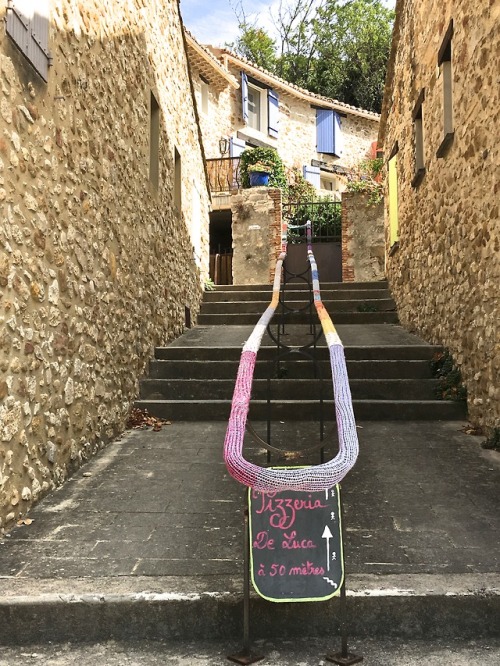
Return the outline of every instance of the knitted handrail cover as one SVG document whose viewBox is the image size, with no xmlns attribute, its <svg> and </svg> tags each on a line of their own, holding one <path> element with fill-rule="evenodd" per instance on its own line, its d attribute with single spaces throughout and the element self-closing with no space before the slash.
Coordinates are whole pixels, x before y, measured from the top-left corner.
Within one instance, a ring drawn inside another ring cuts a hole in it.
<svg viewBox="0 0 500 666">
<path fill-rule="evenodd" d="M 312 275 L 314 302 L 329 351 L 335 403 L 336 419 L 339 443 L 339 450 L 336 456 L 328 462 L 319 465 L 285 469 L 265 468 L 247 461 L 243 455 L 243 443 L 250 402 L 255 363 L 262 338 L 279 302 L 279 296 L 283 263 L 286 256 L 286 227 L 283 233 L 282 251 L 277 261 L 271 302 L 259 320 L 243 347 L 233 395 L 231 411 L 224 444 L 224 459 L 229 472 L 238 482 L 263 492 L 273 492 L 285 490 L 306 491 L 318 491 L 330 488 L 341 481 L 355 463 L 358 455 L 358 441 L 343 345 L 321 300 L 317 267 L 311 245 L 311 222 L 306 224 L 307 234 L 307 252 Z"/>
</svg>

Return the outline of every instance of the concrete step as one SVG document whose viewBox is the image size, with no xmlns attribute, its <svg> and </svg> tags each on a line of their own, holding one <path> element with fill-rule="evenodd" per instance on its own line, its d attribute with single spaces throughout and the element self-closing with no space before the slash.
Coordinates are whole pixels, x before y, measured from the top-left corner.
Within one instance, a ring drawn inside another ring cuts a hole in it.
<svg viewBox="0 0 500 666">
<path fill-rule="evenodd" d="M 18 585 L 19 592 L 5 595 L 0 602 L 2 622 L 1 644 L 15 646 L 42 643 L 47 647 L 52 643 L 68 641 L 75 643 L 105 641 L 120 641 L 148 640 L 163 641 L 218 640 L 231 642 L 226 654 L 241 649 L 243 605 L 241 583 L 228 576 L 224 577 L 224 592 L 214 592 L 199 584 L 186 589 L 183 579 L 153 577 L 152 582 L 121 576 L 117 582 L 103 579 L 75 580 L 70 586 L 67 581 L 48 579 L 39 583 L 40 590 Z M 498 619 L 500 611 L 500 593 L 495 587 L 499 577 L 493 575 L 437 575 L 350 576 L 347 595 L 348 629 L 352 647 L 362 637 L 398 638 L 401 646 L 401 639 L 470 639 L 492 638 L 493 645 L 498 645 Z M 252 593 L 250 604 L 251 635 L 253 640 L 272 639 L 322 638 L 329 645 L 328 653 L 339 649 L 340 605 L 338 597 L 323 603 L 270 603 Z M 216 661 L 154 661 L 153 664 L 225 664 L 225 655 L 220 655 Z M 367 659 L 366 664 L 408 666 L 407 660 L 371 662 L 369 652 L 359 650 Z M 484 651 L 481 666 L 493 666 L 499 662 L 488 660 L 490 652 Z M 462 661 L 415 662 L 454 666 Z M 142 660 L 132 662 L 122 654 L 119 664 L 144 664 Z M 267 665 L 279 663 L 268 654 Z M 481 588 L 489 590 L 485 594 L 470 592 Z M 62 664 L 61 660 L 41 662 L 37 663 Z M 29 649 L 32 664 L 35 650 Z M 94 662 L 104 666 L 108 660 Z M 286 664 L 300 663 L 294 659 Z M 70 660 L 72 666 L 79 662 Z"/>
<path fill-rule="evenodd" d="M 395 304 L 392 298 L 384 298 L 386 299 L 328 300 L 323 300 L 323 305 L 331 316 L 337 313 L 346 312 L 383 312 L 395 310 Z M 203 302 L 201 308 L 200 315 L 218 314 L 250 314 L 256 313 L 260 316 L 266 308 L 267 304 L 263 301 L 249 300 L 244 301 L 231 301 Z M 307 314 L 306 309 L 313 305 L 313 301 L 304 300 L 287 300 L 284 309 L 285 312 L 300 312 Z M 315 321 L 317 318 L 314 305 L 311 310 Z M 280 305 L 277 312 L 283 311 Z"/>
<path fill-rule="evenodd" d="M 354 399 L 353 406 L 356 419 L 377 421 L 384 420 L 402 421 L 435 420 L 460 420 L 466 417 L 466 403 L 435 400 L 362 400 Z M 134 403 L 136 407 L 147 411 L 152 415 L 169 420 L 196 421 L 202 420 L 211 421 L 228 421 L 231 405 L 231 400 L 199 400 L 138 400 Z M 272 420 L 293 421 L 320 421 L 320 403 L 315 400 L 284 400 L 272 404 L 271 415 Z M 268 419 L 268 406 L 265 400 L 252 400 L 249 415 L 250 420 L 262 421 Z M 324 420 L 335 420 L 335 413 L 333 401 L 324 401 Z"/>
<path fill-rule="evenodd" d="M 344 346 L 344 352 L 347 360 L 357 360 L 361 361 L 376 360 L 396 361 L 401 360 L 413 361 L 422 360 L 429 362 L 433 355 L 443 350 L 440 345 L 416 344 L 400 345 Z M 192 344 L 174 344 L 167 347 L 155 347 L 155 358 L 159 360 L 214 361 L 239 361 L 241 354 L 241 346 L 196 346 Z M 276 359 L 276 347 L 263 344 L 258 353 L 258 362 Z M 323 339 L 315 350 L 318 359 L 327 360 L 330 355 Z M 283 338 L 286 344 L 287 338 Z M 298 355 L 293 358 L 300 358 Z"/>
<path fill-rule="evenodd" d="M 265 303 L 270 301 L 272 294 L 271 288 L 270 290 L 252 291 L 248 290 L 244 291 L 233 290 L 229 291 L 218 290 L 218 291 L 205 292 L 203 298 L 203 303 L 213 302 L 258 301 Z M 370 299 L 368 300 L 390 298 L 390 293 L 388 289 L 358 289 L 347 290 L 321 289 L 321 297 L 323 301 L 353 300 Z M 303 300 L 307 300 L 310 292 L 305 289 L 287 289 L 286 294 L 286 301 Z"/>
<path fill-rule="evenodd" d="M 147 379 L 142 381 L 140 387 L 140 397 L 144 400 L 198 400 L 202 399 L 225 400 L 232 399 L 235 384 L 234 379 Z M 368 400 L 396 400 L 404 395 L 406 400 L 431 400 L 435 399 L 436 380 L 386 379 L 350 379 L 350 388 L 353 399 Z M 282 401 L 298 401 L 306 397 L 310 400 L 333 400 L 333 388 L 331 380 L 326 377 L 322 382 L 315 379 L 271 379 L 268 386 L 268 379 L 254 379 L 252 387 L 252 400 L 266 400 L 268 396 L 273 400 Z"/>
<path fill-rule="evenodd" d="M 367 325 L 374 324 L 398 324 L 398 317 L 396 312 L 338 312 L 332 317 L 334 324 L 351 324 L 356 325 L 363 324 Z M 198 318 L 198 325 L 255 325 L 258 321 L 263 311 L 258 314 L 248 314 L 235 312 L 226 314 L 205 314 L 201 313 Z M 292 313 L 286 317 L 286 323 L 292 325 L 301 324 L 306 324 L 308 321 L 308 314 L 296 314 Z"/>
<path fill-rule="evenodd" d="M 388 289 L 388 282 L 385 280 L 373 282 L 321 282 L 320 285 L 321 292 L 331 290 L 340 291 L 347 290 Z M 263 291 L 272 292 L 272 284 L 257 284 L 255 285 L 217 285 L 214 290 L 204 292 L 209 293 L 223 291 Z M 287 288 L 291 288 L 300 290 L 304 289 L 308 291 L 309 287 L 308 283 L 302 280 L 298 280 L 287 283 Z"/>
<path fill-rule="evenodd" d="M 149 366 L 149 377 L 153 379 L 230 379 L 235 380 L 238 367 L 238 357 L 231 360 L 192 359 L 186 360 L 151 360 Z M 350 380 L 359 379 L 432 379 L 429 360 L 347 360 L 347 369 Z M 290 361 L 281 361 L 279 373 L 288 379 L 305 379 L 314 377 L 314 364 L 309 360 L 302 360 L 294 355 Z M 257 361 L 254 374 L 255 379 L 264 379 L 268 377 L 276 376 L 277 371 L 276 364 L 271 359 L 267 361 Z M 331 365 L 326 359 L 318 362 L 318 371 L 323 378 L 328 379 L 331 375 Z"/>
</svg>

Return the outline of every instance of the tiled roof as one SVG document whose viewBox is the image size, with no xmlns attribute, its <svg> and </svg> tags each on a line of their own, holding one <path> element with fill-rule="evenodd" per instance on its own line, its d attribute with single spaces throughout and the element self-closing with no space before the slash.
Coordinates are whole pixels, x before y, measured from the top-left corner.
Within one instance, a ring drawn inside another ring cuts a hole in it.
<svg viewBox="0 0 500 666">
<path fill-rule="evenodd" d="M 325 97 L 302 88 L 279 77 L 267 70 L 256 65 L 245 58 L 227 49 L 213 49 L 214 53 L 219 57 L 227 56 L 233 61 L 239 63 L 246 69 L 250 69 L 256 76 L 260 73 L 262 77 L 272 80 L 274 86 L 278 87 L 287 92 L 311 100 L 311 102 L 335 108 L 344 112 L 362 116 L 377 121 L 380 119 L 380 115 L 374 112 L 365 109 L 359 108 L 331 98 Z M 212 49 L 212 47 L 206 47 Z"/>
<path fill-rule="evenodd" d="M 274 87 L 280 89 L 289 94 L 305 99 L 311 103 L 359 116 L 375 121 L 380 121 L 380 115 L 374 112 L 347 104 L 343 102 L 314 93 L 289 82 L 262 68 L 243 57 L 226 48 L 216 48 L 209 45 L 201 45 L 188 30 L 184 28 L 190 50 L 190 57 L 193 62 L 207 79 L 217 85 L 209 71 L 210 66 L 219 74 L 219 87 L 221 75 L 225 80 L 225 85 L 229 84 L 233 87 L 239 87 L 238 81 L 229 71 L 226 65 L 229 58 L 244 69 L 251 72 L 253 76 L 263 79 Z"/>
<path fill-rule="evenodd" d="M 212 84 L 218 89 L 222 89 L 230 85 L 234 88 L 239 88 L 239 82 L 215 56 L 212 52 L 198 42 L 186 28 L 184 28 L 189 55 L 189 59 L 192 64 L 197 67 L 201 74 Z"/>
</svg>

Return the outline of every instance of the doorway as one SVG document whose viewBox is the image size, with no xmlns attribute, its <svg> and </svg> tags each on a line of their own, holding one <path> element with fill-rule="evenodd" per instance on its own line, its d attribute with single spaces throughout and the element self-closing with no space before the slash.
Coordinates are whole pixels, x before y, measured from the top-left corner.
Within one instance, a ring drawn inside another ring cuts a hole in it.
<svg viewBox="0 0 500 666">
<path fill-rule="evenodd" d="M 210 212 L 210 224 L 209 228 L 210 240 L 210 279 L 217 285 L 228 285 L 232 284 L 232 258 L 233 254 L 232 243 L 232 215 L 231 210 L 219 210 Z"/>
</svg>

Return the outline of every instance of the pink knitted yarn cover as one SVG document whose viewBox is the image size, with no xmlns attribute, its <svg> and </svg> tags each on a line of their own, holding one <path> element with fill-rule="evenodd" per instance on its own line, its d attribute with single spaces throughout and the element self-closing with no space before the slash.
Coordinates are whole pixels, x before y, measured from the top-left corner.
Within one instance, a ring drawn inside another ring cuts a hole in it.
<svg viewBox="0 0 500 666">
<path fill-rule="evenodd" d="M 311 223 L 307 222 L 307 250 L 312 274 L 314 302 L 329 351 L 335 402 L 336 419 L 339 442 L 339 453 L 331 460 L 323 464 L 293 469 L 278 469 L 261 467 L 246 460 L 243 455 L 243 443 L 250 402 L 255 363 L 262 338 L 278 304 L 283 262 L 286 256 L 286 242 L 283 238 L 283 250 L 277 262 L 271 302 L 243 347 L 232 402 L 232 406 L 224 444 L 224 459 L 229 472 L 238 481 L 259 491 L 274 492 L 288 489 L 299 491 L 318 491 L 330 488 L 341 481 L 355 463 L 358 455 L 358 442 L 343 345 L 321 300 L 317 267 L 311 244 Z"/>
</svg>

